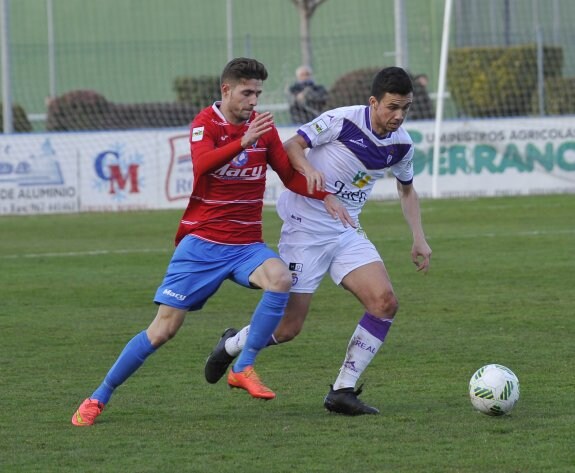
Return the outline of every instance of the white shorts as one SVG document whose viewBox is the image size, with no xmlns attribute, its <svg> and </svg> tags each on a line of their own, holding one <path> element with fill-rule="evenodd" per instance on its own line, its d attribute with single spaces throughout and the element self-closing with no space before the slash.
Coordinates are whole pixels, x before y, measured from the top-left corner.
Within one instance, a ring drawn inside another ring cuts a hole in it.
<svg viewBox="0 0 575 473">
<path fill-rule="evenodd" d="M 318 235 L 298 230 L 288 224 L 283 224 L 278 248 L 280 256 L 288 266 L 292 277 L 292 287 L 291 292 L 302 293 L 314 293 L 319 286 L 325 274 L 329 273 L 335 284 L 339 285 L 345 276 L 355 269 L 375 261 L 383 261 L 374 245 L 367 238 L 363 233 L 351 228 L 343 233 L 336 235 Z"/>
</svg>

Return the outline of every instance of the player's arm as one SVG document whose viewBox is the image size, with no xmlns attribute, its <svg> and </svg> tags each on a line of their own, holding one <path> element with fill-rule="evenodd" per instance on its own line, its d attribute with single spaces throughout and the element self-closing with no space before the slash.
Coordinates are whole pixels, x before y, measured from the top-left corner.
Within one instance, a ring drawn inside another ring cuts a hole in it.
<svg viewBox="0 0 575 473">
<path fill-rule="evenodd" d="M 327 212 L 335 219 L 339 219 L 345 227 L 350 226 L 355 227 L 356 225 L 347 210 L 335 195 L 331 194 L 316 186 L 310 186 L 309 182 L 299 169 L 292 165 L 276 131 L 276 136 L 270 146 L 271 155 L 270 163 L 272 167 L 277 173 L 285 186 L 290 190 L 305 197 L 309 197 L 323 201 Z M 316 170 L 308 163 L 308 172 Z M 302 152 L 306 148 L 301 148 Z M 304 155 L 304 160 L 307 161 Z M 305 142 L 302 137 L 302 141 Z"/>
<path fill-rule="evenodd" d="M 209 126 L 204 126 L 201 138 L 192 137 L 191 142 L 191 154 L 194 167 L 194 171 L 197 176 L 203 175 L 216 170 L 228 162 L 248 147 L 252 145 L 263 135 L 272 129 L 273 121 L 270 112 L 258 114 L 251 123 L 246 132 L 242 137 L 233 141 L 222 147 L 216 147 L 217 137 L 211 136 L 209 132 Z M 201 124 L 197 123 L 192 123 L 192 130 L 201 128 Z"/>
<path fill-rule="evenodd" d="M 285 142 L 283 145 L 289 160 L 293 168 L 305 176 L 309 192 L 316 190 L 325 190 L 325 178 L 323 173 L 315 169 L 309 162 L 304 151 L 308 148 L 308 144 L 302 136 L 298 134 L 296 134 Z"/>
<path fill-rule="evenodd" d="M 418 196 L 412 182 L 406 183 L 397 180 L 397 187 L 403 213 L 406 220 L 412 232 L 413 238 L 413 243 L 411 252 L 412 260 L 417 267 L 417 271 L 427 272 L 429 267 L 431 255 L 432 251 L 426 240 L 422 225 L 420 208 Z"/>
</svg>

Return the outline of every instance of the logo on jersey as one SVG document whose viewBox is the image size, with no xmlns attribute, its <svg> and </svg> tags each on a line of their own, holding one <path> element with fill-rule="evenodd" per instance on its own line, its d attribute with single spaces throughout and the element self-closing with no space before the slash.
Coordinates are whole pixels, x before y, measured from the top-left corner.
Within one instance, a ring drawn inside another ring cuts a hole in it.
<svg viewBox="0 0 575 473">
<path fill-rule="evenodd" d="M 242 167 L 246 164 L 248 160 L 248 156 L 246 152 L 247 151 L 244 151 L 238 155 L 234 158 L 233 159 L 230 164 L 234 167 Z"/>
<path fill-rule="evenodd" d="M 360 138 L 356 140 L 354 139 L 350 139 L 350 142 L 355 144 L 363 148 L 367 148 L 368 146 L 363 142 L 363 138 Z"/>
<path fill-rule="evenodd" d="M 352 191 L 347 189 L 345 183 L 339 180 L 334 183 L 336 190 L 335 194 L 338 198 L 354 202 L 362 203 L 366 201 L 368 194 L 362 190 Z"/>
<path fill-rule="evenodd" d="M 247 167 L 243 168 L 239 167 L 234 167 L 229 163 L 215 171 L 213 174 L 214 175 L 223 179 L 233 179 L 252 180 L 256 180 L 261 178 L 265 176 L 266 168 L 265 166 L 260 165 L 253 167 Z"/>
<path fill-rule="evenodd" d="M 197 127 L 192 129 L 192 134 L 191 141 L 194 142 L 201 141 L 203 138 L 204 131 L 204 127 Z"/>
<path fill-rule="evenodd" d="M 362 188 L 366 185 L 372 180 L 372 176 L 368 175 L 367 173 L 362 171 L 358 171 L 356 175 L 354 177 L 352 183 L 355 187 Z"/>
<path fill-rule="evenodd" d="M 311 127 L 312 130 L 317 136 L 328 128 L 326 124 L 322 119 L 319 119 L 314 122 L 312 122 Z"/>
</svg>

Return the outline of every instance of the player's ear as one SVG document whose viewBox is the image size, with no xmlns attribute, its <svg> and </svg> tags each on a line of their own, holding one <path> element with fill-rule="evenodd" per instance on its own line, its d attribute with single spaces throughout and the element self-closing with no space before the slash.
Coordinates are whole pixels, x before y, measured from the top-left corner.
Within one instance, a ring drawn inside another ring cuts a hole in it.
<svg viewBox="0 0 575 473">
<path fill-rule="evenodd" d="M 372 108 L 376 108 L 378 101 L 375 96 L 370 96 L 369 99 L 369 106 Z"/>
<path fill-rule="evenodd" d="M 232 88 L 231 84 L 227 82 L 221 84 L 221 93 L 222 97 L 226 96 L 227 95 L 231 92 Z"/>
</svg>

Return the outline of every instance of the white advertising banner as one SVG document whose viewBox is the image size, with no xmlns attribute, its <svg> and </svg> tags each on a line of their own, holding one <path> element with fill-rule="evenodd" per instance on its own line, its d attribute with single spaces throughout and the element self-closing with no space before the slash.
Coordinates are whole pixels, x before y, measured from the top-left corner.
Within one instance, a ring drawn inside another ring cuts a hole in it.
<svg viewBox="0 0 575 473">
<path fill-rule="evenodd" d="M 438 182 L 439 197 L 519 195 L 575 192 L 575 120 L 571 118 L 514 119 L 455 121 L 445 123 L 441 137 Z M 406 125 L 416 145 L 414 165 L 416 188 L 422 197 L 431 196 L 432 186 L 434 123 L 416 123 Z"/>
<path fill-rule="evenodd" d="M 125 133 L 119 132 L 107 133 L 81 133 L 74 143 L 79 156 L 80 168 L 80 211 L 123 211 L 147 209 L 154 209 L 158 207 L 158 190 L 156 173 L 157 163 L 157 132 L 139 132 Z"/>
<path fill-rule="evenodd" d="M 69 146 L 66 135 L 41 135 L 27 134 L 21 135 L 0 136 L 0 215 L 5 215 L 78 212 L 80 210 L 78 205 L 80 192 L 78 177 L 79 173 L 77 151 L 75 147 Z"/>
<path fill-rule="evenodd" d="M 0 135 L 0 215 L 76 212 L 83 211 L 125 211 L 143 209 L 185 208 L 192 185 L 192 171 L 187 128 L 179 129 L 132 131 L 27 134 Z M 445 122 L 442 132 L 437 185 L 440 197 L 461 197 L 559 193 L 575 193 L 575 119 L 562 117 L 541 119 L 507 119 Z M 422 197 L 430 197 L 432 188 L 434 122 L 408 122 L 406 126 L 415 143 L 414 167 L 416 188 Z M 370 199 L 397 199 L 395 180 L 390 177 L 377 182 Z M 264 201 L 272 205 L 284 188 L 276 174 L 270 170 Z M 283 127 L 279 130 L 282 140 L 287 139 L 296 132 L 296 127 Z"/>
</svg>

